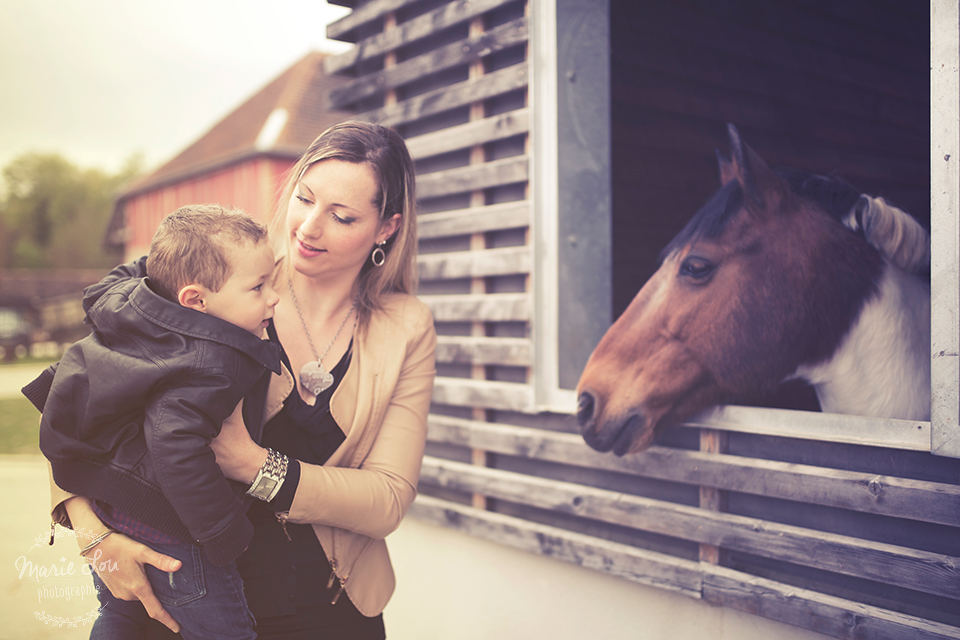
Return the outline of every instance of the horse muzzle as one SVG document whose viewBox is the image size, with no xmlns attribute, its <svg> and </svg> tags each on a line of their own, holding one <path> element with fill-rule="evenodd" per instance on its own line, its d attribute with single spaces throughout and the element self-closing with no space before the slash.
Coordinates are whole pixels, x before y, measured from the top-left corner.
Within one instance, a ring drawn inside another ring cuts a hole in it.
<svg viewBox="0 0 960 640">
<path fill-rule="evenodd" d="M 631 452 L 637 452 L 647 448 L 652 438 L 645 438 L 646 430 L 646 422 L 638 411 L 614 420 L 600 421 L 596 398 L 588 391 L 583 391 L 579 396 L 577 412 L 577 419 L 581 429 L 581 435 L 590 447 L 601 452 L 612 452 L 619 457 Z"/>
</svg>

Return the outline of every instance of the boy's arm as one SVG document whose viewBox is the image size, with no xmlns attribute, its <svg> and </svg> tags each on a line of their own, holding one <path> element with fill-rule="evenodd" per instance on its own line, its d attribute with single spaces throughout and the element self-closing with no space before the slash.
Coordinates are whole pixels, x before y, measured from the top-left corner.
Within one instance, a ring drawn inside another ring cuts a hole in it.
<svg viewBox="0 0 960 640">
<path fill-rule="evenodd" d="M 248 545 L 253 534 L 253 528 L 245 514 L 245 508 L 218 466 L 209 442 L 219 433 L 223 421 L 234 411 L 240 401 L 235 381 L 224 375 L 206 375 L 180 381 L 180 386 L 163 390 L 148 403 L 144 426 L 145 439 L 163 492 L 196 542 L 204 548 L 213 563 L 221 565 L 236 559 Z"/>
<path fill-rule="evenodd" d="M 82 303 L 84 312 L 87 312 L 94 302 L 99 298 L 101 293 L 116 283 L 127 279 L 146 276 L 146 263 L 147 257 L 143 256 L 139 260 L 117 266 L 113 269 L 99 282 L 85 288 Z M 38 410 L 43 411 L 59 362 L 45 369 L 37 378 L 22 388 L 22 392 Z"/>
<path fill-rule="evenodd" d="M 26 398 L 42 413 L 54 379 L 59 363 L 58 361 L 45 369 L 32 381 L 23 387 L 21 391 Z"/>
</svg>

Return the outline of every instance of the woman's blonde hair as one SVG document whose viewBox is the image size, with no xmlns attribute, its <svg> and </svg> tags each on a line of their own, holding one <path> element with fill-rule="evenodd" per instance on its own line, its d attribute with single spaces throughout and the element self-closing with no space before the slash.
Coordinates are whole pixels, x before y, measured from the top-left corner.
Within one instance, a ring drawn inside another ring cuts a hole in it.
<svg viewBox="0 0 960 640">
<path fill-rule="evenodd" d="M 290 236 L 286 229 L 289 204 L 296 186 L 308 169 L 317 162 L 332 159 L 369 166 L 376 177 L 378 190 L 373 204 L 379 209 L 381 223 L 397 213 L 401 216 L 399 229 L 382 247 L 386 257 L 382 266 L 375 266 L 369 258 L 360 273 L 358 306 L 360 326 L 365 327 L 372 311 L 383 307 L 383 296 L 392 292 L 415 294 L 417 282 L 417 251 L 415 173 L 413 162 L 403 139 L 394 131 L 386 127 L 361 121 L 346 121 L 330 127 L 315 140 L 288 173 L 269 226 L 277 262 L 288 260 L 291 247 Z"/>
</svg>

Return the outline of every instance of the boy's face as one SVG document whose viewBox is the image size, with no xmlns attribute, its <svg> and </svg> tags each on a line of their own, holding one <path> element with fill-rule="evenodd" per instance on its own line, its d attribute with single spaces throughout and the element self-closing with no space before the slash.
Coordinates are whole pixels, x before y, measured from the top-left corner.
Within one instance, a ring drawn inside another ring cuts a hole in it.
<svg viewBox="0 0 960 640">
<path fill-rule="evenodd" d="M 263 241 L 255 245 L 249 242 L 228 249 L 228 256 L 233 269 L 232 274 L 218 292 L 204 290 L 205 312 L 242 328 L 258 336 L 262 336 L 270 318 L 274 316 L 274 309 L 279 300 L 279 296 L 271 285 L 274 265 L 274 257 L 269 242 Z"/>
</svg>

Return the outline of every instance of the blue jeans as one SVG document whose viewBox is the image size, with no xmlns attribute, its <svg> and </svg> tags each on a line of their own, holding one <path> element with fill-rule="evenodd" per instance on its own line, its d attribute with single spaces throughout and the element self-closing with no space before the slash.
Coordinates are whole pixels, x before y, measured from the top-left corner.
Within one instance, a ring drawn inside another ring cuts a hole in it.
<svg viewBox="0 0 960 640">
<path fill-rule="evenodd" d="M 224 566 L 212 565 L 199 547 L 188 543 L 160 544 L 144 543 L 161 553 L 176 558 L 183 563 L 177 572 L 164 572 L 150 565 L 145 565 L 146 574 L 155 594 L 167 612 L 180 624 L 182 637 L 186 640 L 252 640 L 257 637 L 253 630 L 254 619 L 247 606 L 241 579 L 234 563 Z M 95 572 L 93 576 L 102 611 L 91 629 L 90 640 L 124 640 L 142 638 L 150 619 L 140 601 L 126 601 L 115 598 Z"/>
</svg>

